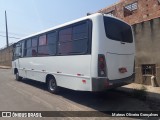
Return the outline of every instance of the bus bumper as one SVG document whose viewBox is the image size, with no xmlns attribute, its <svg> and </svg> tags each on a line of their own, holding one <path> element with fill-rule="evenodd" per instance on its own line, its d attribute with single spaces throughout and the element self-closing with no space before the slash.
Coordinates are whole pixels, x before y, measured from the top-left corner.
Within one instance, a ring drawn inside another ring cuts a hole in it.
<svg viewBox="0 0 160 120">
<path fill-rule="evenodd" d="M 135 78 L 135 73 L 130 76 L 122 79 L 110 80 L 107 78 L 92 78 L 92 91 L 96 91 L 94 92 L 99 91 L 103 91 L 109 89 L 118 87 L 129 84 L 134 82 Z"/>
</svg>

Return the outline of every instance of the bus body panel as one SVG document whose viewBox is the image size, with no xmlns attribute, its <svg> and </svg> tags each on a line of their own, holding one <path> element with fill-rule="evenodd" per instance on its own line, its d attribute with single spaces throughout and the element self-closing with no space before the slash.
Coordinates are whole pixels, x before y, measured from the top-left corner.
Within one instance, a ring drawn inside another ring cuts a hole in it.
<svg viewBox="0 0 160 120">
<path fill-rule="evenodd" d="M 114 26 L 118 28 L 114 28 L 117 30 L 112 30 L 112 28 L 108 28 L 112 31 L 115 31 L 110 35 L 119 35 L 119 33 L 123 32 L 122 30 L 123 28 L 126 33 L 122 36 L 118 36 L 123 38 L 119 38 L 121 39 L 124 38 L 125 40 L 126 41 L 122 41 L 118 40 L 118 37 L 114 39 L 109 38 L 107 35 L 107 33 L 103 34 L 104 35 L 105 35 L 103 40 L 104 44 L 100 44 L 103 45 L 103 50 L 101 50 L 106 52 L 102 54 L 106 54 L 105 55 L 107 70 L 107 78 L 110 80 L 114 80 L 126 78 L 132 75 L 134 71 L 134 66 L 135 48 L 134 40 L 133 36 L 132 27 L 125 23 L 126 22 L 121 21 L 114 18 L 111 18 L 112 19 L 113 19 L 113 22 L 112 24 L 110 20 L 110 23 L 106 24 L 105 21 L 106 20 L 103 20 L 106 25 L 105 28 L 106 27 L 111 27 L 108 25 L 113 24 L 115 24 L 118 26 Z M 128 29 L 130 36 L 126 34 Z M 122 26 L 126 26 L 127 27 L 122 27 L 121 24 L 125 24 Z M 110 30 L 106 31 L 104 27 L 104 31 L 108 32 Z M 121 70 L 121 69 L 125 69 L 126 71 Z M 113 33 L 115 32 L 120 32 L 118 33 Z M 109 19 L 110 19 L 110 17 L 108 17 Z M 114 27 L 113 25 L 112 27 Z M 118 21 L 118 24 L 117 22 Z"/>
<path fill-rule="evenodd" d="M 113 80 L 125 78 L 131 76 L 133 74 L 134 60 L 134 55 L 130 55 L 124 54 L 125 55 L 117 54 L 106 53 L 106 60 L 107 66 L 108 70 L 107 68 L 108 78 L 109 80 Z M 126 68 L 127 71 L 125 73 L 121 73 L 120 70 L 120 68 Z"/>
<path fill-rule="evenodd" d="M 133 42 L 129 43 L 120 41 L 113 40 L 107 37 L 106 35 L 104 23 L 104 16 L 100 16 L 102 17 L 98 17 L 92 22 L 95 22 L 93 26 L 92 46 L 92 55 L 94 59 L 92 59 L 92 63 L 91 67 L 95 69 L 92 69 L 92 91 L 102 91 L 107 89 L 114 88 L 128 84 L 134 82 L 135 73 L 134 72 L 135 52 L 135 47 L 134 38 L 132 35 L 133 39 Z M 98 68 L 97 63 L 98 65 L 98 55 L 101 54 L 105 56 L 106 68 L 106 77 L 102 77 L 98 76 Z M 121 68 L 125 68 L 126 70 L 124 73 L 120 71 Z M 131 25 L 130 28 L 133 36 L 133 31 Z M 120 20 L 122 22 L 127 25 L 126 23 Z"/>
<path fill-rule="evenodd" d="M 92 56 L 91 63 L 91 77 L 93 78 L 97 78 L 98 76 L 98 69 L 97 71 L 98 67 L 97 65 L 98 63 L 98 55 L 101 47 L 100 42 L 100 41 L 103 37 L 103 32 L 100 31 L 104 31 L 100 28 L 103 28 L 103 24 L 101 23 L 102 21 L 102 16 L 100 15 L 94 18 L 92 18 L 93 25 L 92 26 L 92 48 L 91 52 L 92 50 L 91 55 Z"/>
<path fill-rule="evenodd" d="M 84 90 L 89 91 L 91 90 L 90 71 L 90 67 L 91 55 L 78 55 L 73 56 L 59 56 L 41 57 L 36 57 L 20 58 L 14 62 L 19 61 L 19 65 L 20 67 L 18 68 L 19 72 L 19 75 L 25 78 L 27 78 L 43 82 L 46 82 L 46 78 L 47 74 L 52 74 L 55 78 L 57 81 L 57 85 L 63 87 L 76 90 Z M 86 80 L 86 82 L 85 83 L 81 80 Z"/>
</svg>

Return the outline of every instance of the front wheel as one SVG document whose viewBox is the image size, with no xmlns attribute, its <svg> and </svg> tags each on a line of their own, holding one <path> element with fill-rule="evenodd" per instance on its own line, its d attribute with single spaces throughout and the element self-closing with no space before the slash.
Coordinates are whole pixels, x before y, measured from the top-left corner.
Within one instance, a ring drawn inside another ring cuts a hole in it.
<svg viewBox="0 0 160 120">
<path fill-rule="evenodd" d="M 50 77 L 49 79 L 48 77 L 47 87 L 48 85 L 48 91 L 52 93 L 57 94 L 59 90 L 59 86 L 58 88 L 55 78 L 54 80 L 54 77 Z"/>
<path fill-rule="evenodd" d="M 15 77 L 17 81 L 21 81 L 22 79 L 23 78 L 19 76 L 19 72 L 16 72 Z"/>
</svg>

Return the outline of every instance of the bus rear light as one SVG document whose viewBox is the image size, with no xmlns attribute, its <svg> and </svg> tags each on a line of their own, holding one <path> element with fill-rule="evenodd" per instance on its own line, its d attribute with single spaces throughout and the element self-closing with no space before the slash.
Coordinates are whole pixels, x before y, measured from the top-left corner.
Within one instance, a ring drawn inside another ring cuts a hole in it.
<svg viewBox="0 0 160 120">
<path fill-rule="evenodd" d="M 104 58 L 102 57 L 100 57 L 99 60 L 100 62 L 104 62 Z"/>
<path fill-rule="evenodd" d="M 106 77 L 106 67 L 105 56 L 103 54 L 99 54 L 98 57 L 98 76 L 101 77 Z"/>
<path fill-rule="evenodd" d="M 100 65 L 100 69 L 104 69 L 105 67 L 105 66 L 102 62 Z"/>
</svg>

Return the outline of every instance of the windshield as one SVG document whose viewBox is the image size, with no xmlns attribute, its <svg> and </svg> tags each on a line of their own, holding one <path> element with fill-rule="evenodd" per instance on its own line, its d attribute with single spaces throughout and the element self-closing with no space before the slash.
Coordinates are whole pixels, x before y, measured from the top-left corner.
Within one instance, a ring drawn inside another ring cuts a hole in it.
<svg viewBox="0 0 160 120">
<path fill-rule="evenodd" d="M 114 18 L 108 17 L 104 17 L 104 23 L 106 35 L 108 38 L 112 40 L 124 42 L 128 43 L 132 43 L 133 41 L 132 32 L 131 27 L 127 24 L 121 21 Z"/>
</svg>

